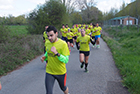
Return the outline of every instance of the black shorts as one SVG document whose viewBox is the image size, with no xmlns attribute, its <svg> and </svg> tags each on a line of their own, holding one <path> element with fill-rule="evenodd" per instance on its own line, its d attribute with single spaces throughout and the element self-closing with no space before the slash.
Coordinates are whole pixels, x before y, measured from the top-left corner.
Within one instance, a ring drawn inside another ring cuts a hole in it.
<svg viewBox="0 0 140 94">
<path fill-rule="evenodd" d="M 73 39 L 67 39 L 67 42 L 73 43 Z"/>
<path fill-rule="evenodd" d="M 89 56 L 90 55 L 90 51 L 79 51 L 79 53 L 83 53 L 85 56 Z"/>
<path fill-rule="evenodd" d="M 76 41 L 77 37 L 76 36 L 73 37 Z"/>
<path fill-rule="evenodd" d="M 95 36 L 92 36 L 92 39 L 95 39 Z"/>
<path fill-rule="evenodd" d="M 63 35 L 61 39 L 65 41 L 67 41 L 67 37 L 63 37 Z"/>
</svg>

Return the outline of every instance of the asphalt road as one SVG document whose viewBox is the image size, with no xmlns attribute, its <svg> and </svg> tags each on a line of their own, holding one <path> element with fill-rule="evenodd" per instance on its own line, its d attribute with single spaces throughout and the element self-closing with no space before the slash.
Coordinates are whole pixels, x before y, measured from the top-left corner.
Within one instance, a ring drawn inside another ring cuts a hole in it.
<svg viewBox="0 0 140 94">
<path fill-rule="evenodd" d="M 84 71 L 85 70 L 80 68 L 79 55 L 79 51 L 75 48 L 76 49 L 72 49 L 70 57 L 69 62 L 67 65 L 67 75 L 68 73 L 67 80 L 67 85 L 69 88 L 69 90 L 70 94 L 129 94 L 128 90 L 122 86 L 121 81 L 122 80 L 118 70 L 115 65 L 112 55 L 109 48 L 108 47 L 105 42 L 101 39 L 101 49 L 93 48 L 90 46 L 91 48 L 88 67 L 89 73 L 85 73 Z M 45 94 L 45 87 L 44 83 L 45 77 L 45 62 L 43 63 L 41 63 L 40 58 L 42 56 L 39 56 L 28 64 L 27 64 L 21 68 L 12 72 L 7 75 L 0 78 L 0 80 L 2 84 L 2 89 L 0 92 L 0 94 Z M 53 91 L 54 93 L 55 94 L 63 94 L 58 85 L 57 81 L 56 80 Z"/>
</svg>

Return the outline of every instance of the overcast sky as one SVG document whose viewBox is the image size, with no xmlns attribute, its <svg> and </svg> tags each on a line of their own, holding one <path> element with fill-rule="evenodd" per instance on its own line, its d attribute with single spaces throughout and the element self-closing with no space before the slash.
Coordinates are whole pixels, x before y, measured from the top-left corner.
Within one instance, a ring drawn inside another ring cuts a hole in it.
<svg viewBox="0 0 140 94">
<path fill-rule="evenodd" d="M 44 4 L 46 0 L 0 0 L 0 16 L 6 16 L 10 14 L 13 16 L 15 16 L 15 17 L 20 15 L 23 14 L 27 14 L 31 11 L 37 7 L 37 5 Z M 129 4 L 131 0 L 95 0 L 93 1 L 97 2 L 96 7 L 103 12 L 109 11 L 110 9 L 114 7 L 114 8 L 118 8 L 122 5 L 123 1 L 124 1 L 124 2 Z"/>
</svg>

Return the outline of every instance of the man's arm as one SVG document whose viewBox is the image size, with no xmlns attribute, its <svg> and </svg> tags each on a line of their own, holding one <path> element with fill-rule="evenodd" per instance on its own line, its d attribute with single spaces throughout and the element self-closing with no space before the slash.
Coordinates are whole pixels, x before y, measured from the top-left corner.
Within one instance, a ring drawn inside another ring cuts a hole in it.
<svg viewBox="0 0 140 94">
<path fill-rule="evenodd" d="M 59 54 L 61 55 L 56 57 L 62 62 L 66 64 L 66 62 L 67 64 L 69 60 L 69 56 L 65 56 L 61 54 Z"/>
<path fill-rule="evenodd" d="M 66 64 L 67 62 L 68 64 L 69 56 L 65 56 L 61 54 L 60 54 L 57 52 L 55 47 L 53 46 L 51 49 L 51 50 L 57 57 L 60 61 Z"/>
<path fill-rule="evenodd" d="M 44 62 L 42 61 L 47 61 L 48 57 L 47 51 L 44 55 L 44 56 L 41 57 L 41 61 Z"/>
</svg>

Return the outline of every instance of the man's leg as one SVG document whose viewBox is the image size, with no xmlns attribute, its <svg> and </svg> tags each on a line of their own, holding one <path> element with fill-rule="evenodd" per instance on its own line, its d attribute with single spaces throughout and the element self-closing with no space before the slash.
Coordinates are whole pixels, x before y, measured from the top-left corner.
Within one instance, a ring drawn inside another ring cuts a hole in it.
<svg viewBox="0 0 140 94">
<path fill-rule="evenodd" d="M 82 53 L 80 53 L 79 57 L 81 64 L 80 66 L 82 69 L 85 63 L 84 60 L 84 54 Z"/>
<path fill-rule="evenodd" d="M 100 38 L 100 35 L 97 35 L 97 39 L 96 44 L 97 44 L 97 48 L 100 48 L 99 42 Z"/>
<path fill-rule="evenodd" d="M 69 91 L 68 86 L 67 88 L 64 92 L 64 94 L 70 94 L 68 93 Z"/>
<path fill-rule="evenodd" d="M 87 65 L 88 67 L 88 62 L 89 56 L 85 56 L 85 72 L 88 72 Z"/>
<path fill-rule="evenodd" d="M 54 79 L 53 75 L 46 73 L 45 81 L 46 93 L 47 94 L 53 94 L 53 88 L 55 80 L 55 77 Z"/>
<path fill-rule="evenodd" d="M 64 94 L 68 94 L 68 87 L 66 85 L 67 73 L 63 75 L 59 75 L 55 76 L 58 82 L 61 89 L 64 93 Z"/>
<path fill-rule="evenodd" d="M 90 53 L 90 51 L 86 52 L 85 52 L 84 56 L 85 54 L 85 72 L 88 72 L 87 65 L 88 67 L 88 61 Z"/>
</svg>

